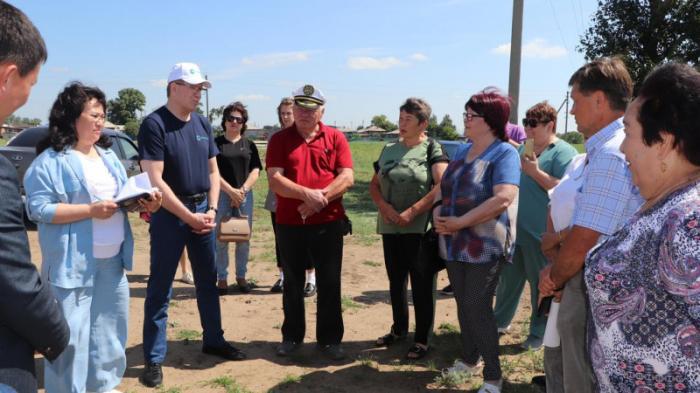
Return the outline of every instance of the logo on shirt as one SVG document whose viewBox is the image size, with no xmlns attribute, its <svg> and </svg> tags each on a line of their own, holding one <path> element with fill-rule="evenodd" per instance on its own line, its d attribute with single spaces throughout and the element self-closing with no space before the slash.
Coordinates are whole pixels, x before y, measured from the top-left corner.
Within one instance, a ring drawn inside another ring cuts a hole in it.
<svg viewBox="0 0 700 393">
<path fill-rule="evenodd" d="M 204 141 L 208 141 L 209 138 L 207 136 L 197 135 L 196 136 L 196 140 L 199 142 Z"/>
</svg>

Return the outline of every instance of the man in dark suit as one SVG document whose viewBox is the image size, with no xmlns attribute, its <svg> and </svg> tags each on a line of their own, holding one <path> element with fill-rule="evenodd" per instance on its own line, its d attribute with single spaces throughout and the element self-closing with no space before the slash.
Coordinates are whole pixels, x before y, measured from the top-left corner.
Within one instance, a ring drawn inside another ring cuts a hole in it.
<svg viewBox="0 0 700 393">
<path fill-rule="evenodd" d="M 37 383 L 35 375 L 34 351 L 42 354 L 51 361 L 61 353 L 68 343 L 69 331 L 63 315 L 48 286 L 44 284 L 30 258 L 28 239 L 24 228 L 23 213 L 16 170 L 6 158 L 0 157 L 0 237 L 0 392 L 37 392 Z M 21 11 L 0 0 L 0 124 L 27 101 L 31 88 L 36 82 L 41 66 L 48 57 L 43 39 L 34 25 Z"/>
</svg>

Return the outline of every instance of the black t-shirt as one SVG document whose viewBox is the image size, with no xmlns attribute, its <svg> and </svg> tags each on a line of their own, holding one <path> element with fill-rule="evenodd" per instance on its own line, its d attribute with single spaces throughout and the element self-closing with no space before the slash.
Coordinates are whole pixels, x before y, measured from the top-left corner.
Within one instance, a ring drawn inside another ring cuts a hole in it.
<svg viewBox="0 0 700 393">
<path fill-rule="evenodd" d="M 210 191 L 210 184 L 208 160 L 219 153 L 214 141 L 210 124 L 204 117 L 196 113 L 192 113 L 189 121 L 183 122 L 172 114 L 166 107 L 163 106 L 147 116 L 141 125 L 138 136 L 138 147 L 141 160 L 163 161 L 164 165 L 163 178 L 176 195 L 191 195 Z"/>
<path fill-rule="evenodd" d="M 219 153 L 216 158 L 221 177 L 233 187 L 238 188 L 242 187 L 251 171 L 256 168 L 261 170 L 262 166 L 257 148 L 254 142 L 244 137 L 233 143 L 232 143 L 222 135 L 215 138 L 216 146 L 218 147 Z"/>
</svg>

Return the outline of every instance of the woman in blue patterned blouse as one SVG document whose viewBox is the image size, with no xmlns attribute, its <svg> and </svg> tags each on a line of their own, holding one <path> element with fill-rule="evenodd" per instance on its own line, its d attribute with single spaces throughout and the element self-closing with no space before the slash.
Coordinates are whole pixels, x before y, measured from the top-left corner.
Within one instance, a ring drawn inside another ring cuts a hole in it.
<svg viewBox="0 0 700 393">
<path fill-rule="evenodd" d="M 600 392 L 700 392 L 700 128 L 700 73 L 685 64 L 670 63 L 659 67 L 647 76 L 639 91 L 639 95 L 628 107 L 624 119 L 626 137 L 620 148 L 629 164 L 633 180 L 646 202 L 620 230 L 590 252 L 585 265 L 585 277 L 590 307 L 588 322 L 588 347 Z"/>
<path fill-rule="evenodd" d="M 465 371 L 474 373 L 480 364 L 479 357 L 483 358 L 484 364 L 483 374 L 484 384 L 479 391 L 491 393 L 500 392 L 502 380 L 499 358 L 497 327 L 491 303 L 503 264 L 510 260 L 511 248 L 514 242 L 518 189 L 521 171 L 519 154 L 509 143 L 505 131 L 510 109 L 509 99 L 492 87 L 472 96 L 465 105 L 464 119 L 465 135 L 470 141 L 455 156 L 446 169 L 436 201 L 442 208 L 433 210 L 436 231 L 440 234 L 440 253 L 445 262 L 457 305 L 464 359 L 458 359 L 448 372 Z"/>
</svg>

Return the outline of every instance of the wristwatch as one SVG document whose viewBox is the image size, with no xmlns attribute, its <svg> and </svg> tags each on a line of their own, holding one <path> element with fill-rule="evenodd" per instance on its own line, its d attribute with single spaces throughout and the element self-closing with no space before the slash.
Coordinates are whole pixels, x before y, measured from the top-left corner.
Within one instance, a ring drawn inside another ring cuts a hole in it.
<svg viewBox="0 0 700 393">
<path fill-rule="evenodd" d="M 218 213 L 218 209 L 217 208 L 213 206 L 209 206 L 207 210 L 208 211 L 212 210 L 216 213 Z"/>
</svg>

